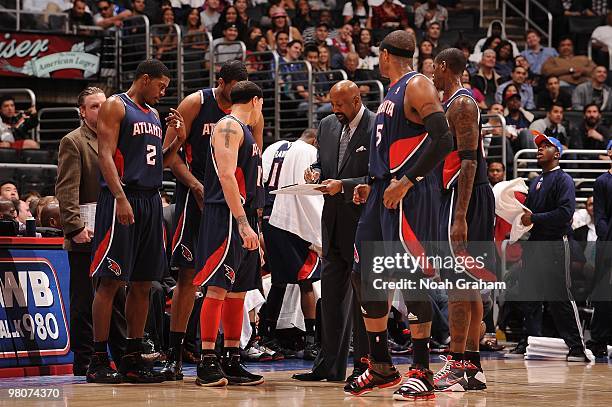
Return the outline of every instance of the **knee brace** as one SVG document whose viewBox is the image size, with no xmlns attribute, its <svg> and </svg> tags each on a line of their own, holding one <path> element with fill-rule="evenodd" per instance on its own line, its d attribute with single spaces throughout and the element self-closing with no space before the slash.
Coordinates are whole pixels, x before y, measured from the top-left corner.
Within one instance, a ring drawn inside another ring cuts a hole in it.
<svg viewBox="0 0 612 407">
<path fill-rule="evenodd" d="M 357 273 L 351 273 L 351 279 L 354 291 L 361 308 L 362 316 L 365 318 L 369 318 L 376 319 L 384 317 L 388 314 L 389 310 L 387 301 L 369 301 L 365 300 L 362 296 L 361 289 L 361 275 Z"/>
<path fill-rule="evenodd" d="M 432 321 L 433 311 L 431 302 L 428 298 L 427 300 L 410 301 L 406 301 L 405 304 L 407 308 L 409 322 L 412 324 L 420 324 L 427 323 Z"/>
</svg>

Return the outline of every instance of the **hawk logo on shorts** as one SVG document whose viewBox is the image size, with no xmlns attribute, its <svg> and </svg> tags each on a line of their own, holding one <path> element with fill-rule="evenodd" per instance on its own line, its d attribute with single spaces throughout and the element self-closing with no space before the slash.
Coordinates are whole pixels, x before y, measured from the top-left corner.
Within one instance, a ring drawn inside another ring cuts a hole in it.
<svg viewBox="0 0 612 407">
<path fill-rule="evenodd" d="M 121 274 L 121 268 L 119 264 L 117 262 L 110 258 L 107 258 L 108 264 L 108 269 L 113 272 L 116 276 L 120 276 Z"/>
<path fill-rule="evenodd" d="M 359 255 L 355 244 L 354 247 L 354 259 L 355 263 L 359 263 Z"/>
<path fill-rule="evenodd" d="M 190 262 L 193 261 L 193 256 L 191 251 L 185 245 L 181 244 L 182 255 L 186 260 Z"/>
<path fill-rule="evenodd" d="M 235 273 L 233 269 L 229 266 L 224 264 L 225 270 L 226 270 L 225 275 L 229 280 L 232 283 L 230 284 L 234 284 L 235 280 Z"/>
</svg>

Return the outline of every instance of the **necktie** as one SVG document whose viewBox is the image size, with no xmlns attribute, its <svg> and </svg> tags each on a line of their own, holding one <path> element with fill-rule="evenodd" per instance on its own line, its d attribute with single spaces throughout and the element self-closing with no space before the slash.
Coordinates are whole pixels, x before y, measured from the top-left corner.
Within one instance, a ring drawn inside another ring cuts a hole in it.
<svg viewBox="0 0 612 407">
<path fill-rule="evenodd" d="M 343 161 L 344 156 L 346 152 L 347 147 L 350 140 L 350 126 L 346 125 L 340 139 L 339 148 L 338 165 L 338 169 L 339 169 Z"/>
</svg>

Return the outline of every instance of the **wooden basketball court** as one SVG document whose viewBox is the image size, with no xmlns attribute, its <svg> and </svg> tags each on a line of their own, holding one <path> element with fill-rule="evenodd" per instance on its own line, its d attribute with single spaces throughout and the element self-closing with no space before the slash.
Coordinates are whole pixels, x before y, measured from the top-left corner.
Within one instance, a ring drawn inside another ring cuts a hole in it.
<svg viewBox="0 0 612 407">
<path fill-rule="evenodd" d="M 487 391 L 463 393 L 437 394 L 435 400 L 412 403 L 394 402 L 391 397 L 393 390 L 378 391 L 361 398 L 345 396 L 340 383 L 305 383 L 292 380 L 290 375 L 297 370 L 282 370 L 290 361 L 273 365 L 257 364 L 248 366 L 254 371 L 264 372 L 266 381 L 262 386 L 250 387 L 204 388 L 194 385 L 195 367 L 187 368 L 184 382 L 170 382 L 154 385 L 106 385 L 86 384 L 83 377 L 55 376 L 1 379 L 0 384 L 0 405 L 57 406 L 110 406 L 200 406 L 204 405 L 223 406 L 280 406 L 284 407 L 303 406 L 371 405 L 376 406 L 411 404 L 448 407 L 523 406 L 535 407 L 596 406 L 610 406 L 612 402 L 612 363 L 585 364 L 550 361 L 535 361 L 491 359 L 483 361 L 488 383 Z M 9 388 L 57 388 L 61 395 L 55 399 L 31 398 L 19 400 L 9 397 Z M 408 364 L 399 364 L 402 373 L 408 368 Z M 436 369 L 442 365 L 436 362 L 431 368 Z"/>
</svg>

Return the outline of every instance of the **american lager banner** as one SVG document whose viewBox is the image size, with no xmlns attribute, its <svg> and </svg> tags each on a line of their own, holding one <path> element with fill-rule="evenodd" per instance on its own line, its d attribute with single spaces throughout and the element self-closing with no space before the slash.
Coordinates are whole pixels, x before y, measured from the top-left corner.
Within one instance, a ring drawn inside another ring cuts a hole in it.
<svg viewBox="0 0 612 407">
<path fill-rule="evenodd" d="M 65 35 L 38 33 L 20 33 L 0 31 L 0 76 L 9 76 L 47 78 L 58 79 L 96 79 L 100 68 L 100 57 L 102 53 L 102 37 L 89 37 L 73 35 Z"/>
</svg>

